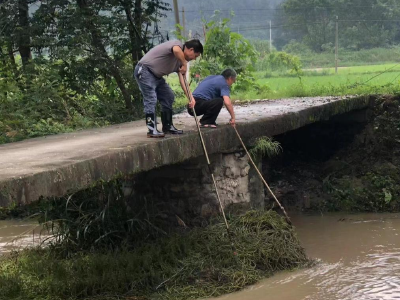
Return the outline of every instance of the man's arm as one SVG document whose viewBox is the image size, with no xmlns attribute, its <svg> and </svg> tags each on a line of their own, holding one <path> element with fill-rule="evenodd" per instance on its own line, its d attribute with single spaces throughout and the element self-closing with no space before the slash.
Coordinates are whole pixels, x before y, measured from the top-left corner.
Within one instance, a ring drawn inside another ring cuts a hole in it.
<svg viewBox="0 0 400 300">
<path fill-rule="evenodd" d="M 235 124 L 235 115 L 232 103 L 229 96 L 223 96 L 224 103 L 227 109 L 231 116 L 230 122 L 229 122 L 233 127 Z"/>
<path fill-rule="evenodd" d="M 191 99 L 189 102 L 189 108 L 193 108 L 195 105 L 195 100 L 190 91 L 187 91 L 185 82 L 184 81 L 183 75 L 180 73 L 178 73 L 180 85 L 186 96 L 187 97 Z"/>
<path fill-rule="evenodd" d="M 179 71 L 182 75 L 186 75 L 185 74 L 187 70 L 187 62 L 184 56 L 183 50 L 178 46 L 174 46 L 172 49 L 175 56 L 181 63 L 181 67 L 180 67 Z"/>
</svg>

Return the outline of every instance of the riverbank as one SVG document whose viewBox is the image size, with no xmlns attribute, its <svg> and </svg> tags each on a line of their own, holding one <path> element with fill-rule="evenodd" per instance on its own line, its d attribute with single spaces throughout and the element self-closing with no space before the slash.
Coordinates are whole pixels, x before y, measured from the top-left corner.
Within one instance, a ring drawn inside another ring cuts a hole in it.
<svg viewBox="0 0 400 300">
<path fill-rule="evenodd" d="M 332 122 L 324 122 L 302 128 L 294 132 L 276 137 L 283 149 L 283 155 L 273 160 L 265 161 L 265 168 L 269 165 L 271 171 L 267 175 L 273 189 L 285 205 L 295 210 L 324 212 L 329 211 L 368 212 L 398 212 L 400 208 L 400 97 L 390 96 L 382 96 L 377 98 L 375 107 L 371 113 L 371 120 L 367 123 L 348 123 L 340 124 Z"/>
<path fill-rule="evenodd" d="M 303 267 L 310 263 L 291 226 L 276 213 L 270 211 L 265 213 L 249 212 L 240 217 L 229 217 L 233 245 L 228 238 L 224 224 L 221 220 L 206 227 L 191 230 L 181 229 L 179 234 L 169 234 L 155 241 L 138 242 L 130 245 L 121 243 L 120 247 L 108 251 L 95 249 L 94 244 L 91 251 L 65 252 L 67 247 L 59 248 L 60 244 L 56 244 L 45 249 L 32 249 L 0 257 L 0 299 L 47 299 L 51 300 L 80 299 L 180 299 L 185 300 L 216 296 L 239 290 L 273 274 L 277 271 Z"/>
</svg>

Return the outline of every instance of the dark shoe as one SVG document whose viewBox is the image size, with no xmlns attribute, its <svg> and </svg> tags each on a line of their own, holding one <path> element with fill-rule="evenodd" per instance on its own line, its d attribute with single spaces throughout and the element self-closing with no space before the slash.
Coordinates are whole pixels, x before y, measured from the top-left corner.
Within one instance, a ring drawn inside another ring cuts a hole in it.
<svg viewBox="0 0 400 300">
<path fill-rule="evenodd" d="M 161 138 L 165 137 L 165 134 L 157 130 L 157 126 L 156 115 L 154 114 L 146 114 L 146 125 L 148 129 L 147 136 L 147 137 L 152 138 Z"/>
<path fill-rule="evenodd" d="M 173 124 L 172 117 L 172 110 L 165 110 L 161 112 L 162 125 L 163 124 L 162 130 L 164 133 L 179 134 L 183 134 L 183 130 L 180 130 L 176 128 Z"/>
</svg>

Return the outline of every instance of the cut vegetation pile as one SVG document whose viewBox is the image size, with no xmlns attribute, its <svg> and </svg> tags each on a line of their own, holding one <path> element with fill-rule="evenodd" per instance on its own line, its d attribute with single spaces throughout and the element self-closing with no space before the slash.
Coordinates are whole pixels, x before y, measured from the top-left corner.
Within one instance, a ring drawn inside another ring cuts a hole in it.
<svg viewBox="0 0 400 300">
<path fill-rule="evenodd" d="M 131 250 L 116 250 L 104 252 L 91 252 L 81 251 L 67 257 L 61 255 L 55 248 L 27 250 L 4 257 L 0 260 L 0 299 L 49 299 L 53 300 L 64 299 L 194 299 L 215 296 L 239 290 L 262 279 L 271 275 L 277 271 L 297 268 L 307 265 L 309 261 L 292 228 L 276 212 L 249 212 L 239 217 L 230 217 L 230 224 L 237 255 L 234 254 L 223 223 L 219 221 L 205 228 L 198 228 L 179 234 L 173 234 L 155 241 L 142 243 Z"/>
</svg>

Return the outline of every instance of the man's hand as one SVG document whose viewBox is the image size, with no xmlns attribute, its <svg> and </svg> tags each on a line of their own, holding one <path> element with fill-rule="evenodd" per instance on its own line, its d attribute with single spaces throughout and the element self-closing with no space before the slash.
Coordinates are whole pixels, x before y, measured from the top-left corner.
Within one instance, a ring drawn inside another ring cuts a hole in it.
<svg viewBox="0 0 400 300">
<path fill-rule="evenodd" d="M 187 64 L 184 64 L 180 67 L 179 72 L 183 75 L 185 75 L 187 70 Z"/>
<path fill-rule="evenodd" d="M 192 109 L 194 108 L 196 102 L 194 98 L 192 97 L 191 96 L 191 100 L 188 105 L 189 108 Z"/>
<path fill-rule="evenodd" d="M 235 127 L 235 119 L 233 118 L 231 118 L 229 122 L 230 125 L 234 127 Z"/>
</svg>

